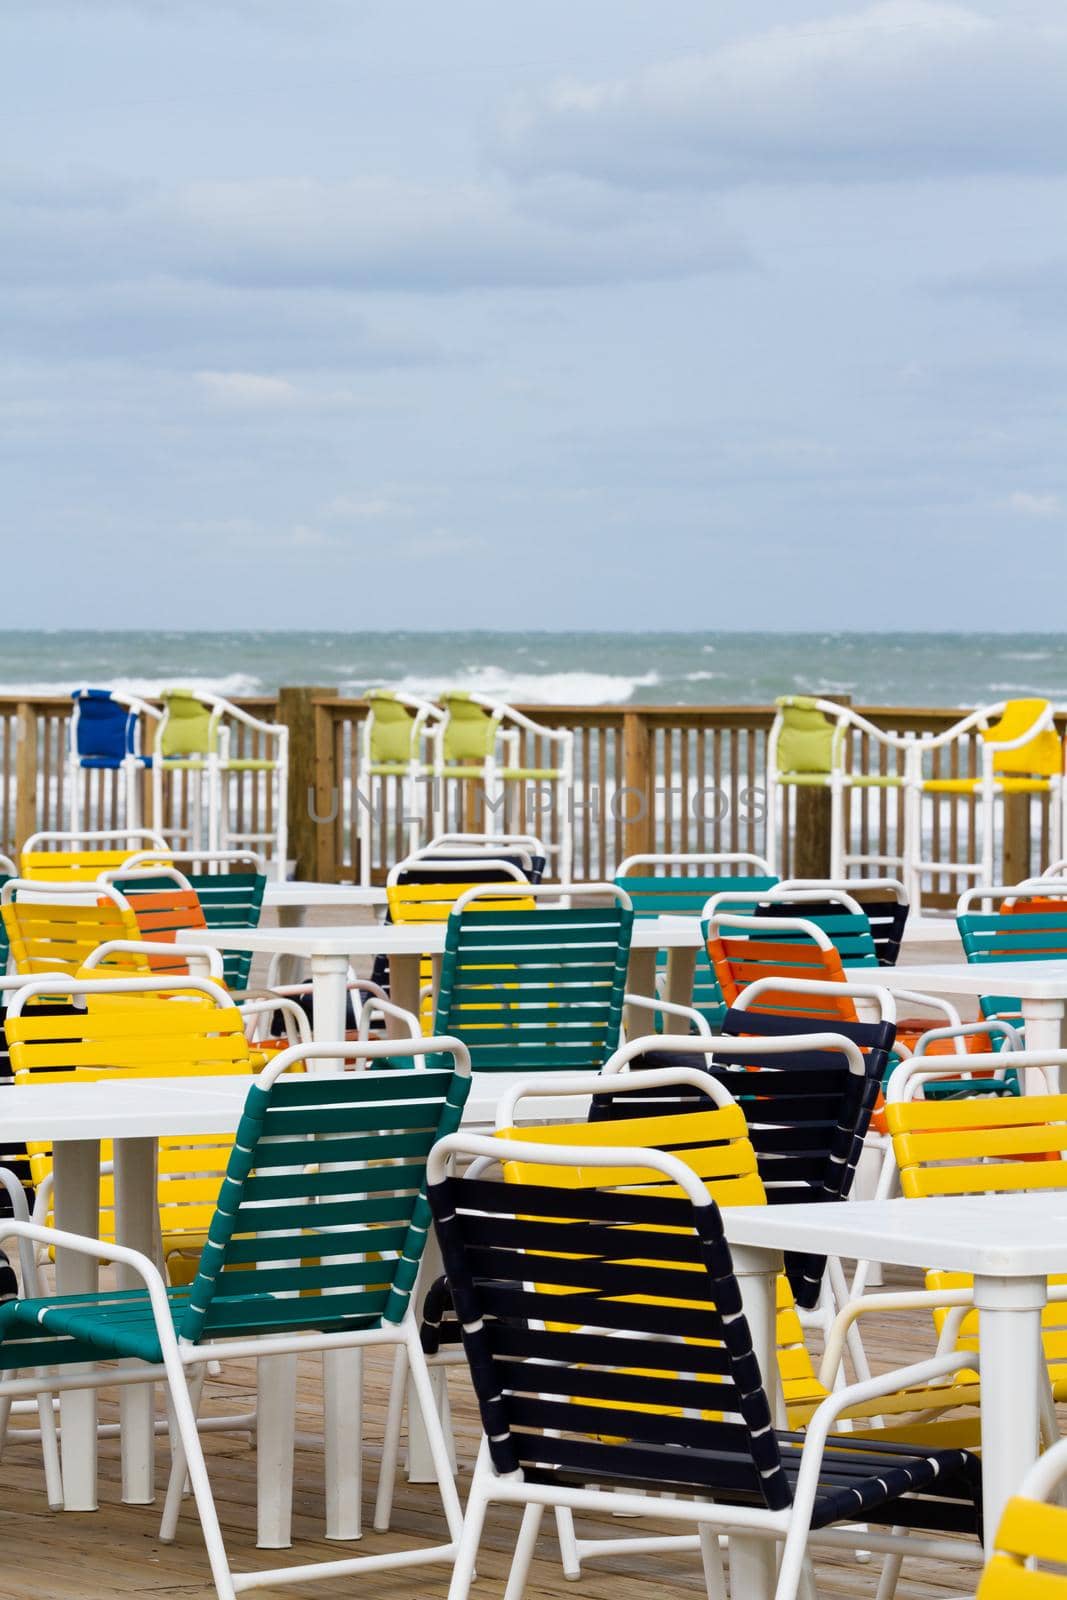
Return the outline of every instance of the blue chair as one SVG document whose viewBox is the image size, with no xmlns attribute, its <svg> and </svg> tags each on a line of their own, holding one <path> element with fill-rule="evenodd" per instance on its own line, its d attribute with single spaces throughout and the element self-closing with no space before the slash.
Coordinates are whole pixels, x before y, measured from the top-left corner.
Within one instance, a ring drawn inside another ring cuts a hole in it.
<svg viewBox="0 0 1067 1600">
<path fill-rule="evenodd" d="M 141 819 L 139 775 L 151 765 L 151 756 L 141 753 L 141 719 L 146 716 L 158 721 L 161 713 L 142 699 L 107 689 L 83 687 L 72 692 L 73 709 L 69 725 L 67 761 L 69 813 L 71 830 L 81 828 L 83 788 L 82 773 L 91 770 L 119 772 L 123 774 L 127 826 L 137 827 Z"/>
</svg>

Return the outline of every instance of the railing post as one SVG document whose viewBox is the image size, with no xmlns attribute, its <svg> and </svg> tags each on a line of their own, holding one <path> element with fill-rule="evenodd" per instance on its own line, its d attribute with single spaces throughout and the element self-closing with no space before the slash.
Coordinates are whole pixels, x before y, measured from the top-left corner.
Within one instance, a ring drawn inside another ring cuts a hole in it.
<svg viewBox="0 0 1067 1600">
<path fill-rule="evenodd" d="M 38 830 L 38 802 L 37 789 L 38 767 L 38 720 L 36 710 L 28 702 L 19 702 L 17 708 L 16 790 L 15 837 L 19 851 L 29 836 Z"/>
<path fill-rule="evenodd" d="M 1029 876 L 1031 869 L 1031 798 L 1028 794 L 1006 794 L 1002 800 L 1003 808 L 1003 861 L 999 881 L 1005 884 L 1016 884 Z M 996 877 L 996 865 L 993 872 Z"/>
<path fill-rule="evenodd" d="M 319 826 L 314 819 L 308 797 L 317 795 L 315 724 L 313 697 L 333 695 L 337 690 L 327 687 L 286 686 L 278 689 L 277 720 L 289 728 L 289 773 L 288 828 L 289 853 L 295 860 L 296 878 L 306 878 L 316 869 Z M 315 813 L 323 815 L 316 804 Z"/>
<path fill-rule="evenodd" d="M 326 705 L 314 704 L 314 774 L 316 850 L 314 868 L 315 880 L 332 883 L 337 878 L 337 842 L 339 827 L 338 819 L 343 815 L 343 796 L 341 790 L 341 776 L 338 771 L 335 758 L 336 748 L 334 716 Z M 353 867 L 358 882 L 359 861 L 355 861 Z"/>
<path fill-rule="evenodd" d="M 651 769 L 652 738 L 650 726 L 641 712 L 626 710 L 623 716 L 623 773 L 625 793 L 615 798 L 624 822 L 624 849 L 627 856 L 652 851 L 654 843 L 653 787 Z"/>
<path fill-rule="evenodd" d="M 831 824 L 832 800 L 829 788 L 799 786 L 796 791 L 794 818 L 794 830 L 789 857 L 791 877 L 829 878 L 831 870 Z M 851 695 L 823 695 L 822 698 L 845 705 L 851 704 Z M 849 821 L 845 819 L 845 848 L 849 843 Z M 866 804 L 866 791 L 860 790 L 862 801 Z"/>
</svg>

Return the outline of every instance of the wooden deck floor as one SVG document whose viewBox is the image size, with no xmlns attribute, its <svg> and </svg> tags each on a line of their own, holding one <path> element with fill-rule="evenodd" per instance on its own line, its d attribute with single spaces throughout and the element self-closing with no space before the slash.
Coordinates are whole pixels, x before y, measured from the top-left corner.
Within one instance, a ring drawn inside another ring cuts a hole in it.
<svg viewBox="0 0 1067 1600">
<path fill-rule="evenodd" d="M 0 1600 L 111 1600 L 112 1596 L 169 1595 L 208 1600 L 214 1595 L 198 1523 L 190 1500 L 174 1545 L 162 1545 L 157 1536 L 159 1507 L 121 1505 L 116 1442 L 102 1443 L 100 1511 L 93 1513 L 51 1513 L 45 1504 L 37 1445 L 12 1442 L 4 1453 L 3 1478 L 10 1487 L 0 1517 Z M 321 1453 L 307 1447 L 297 1453 L 293 1551 L 257 1552 L 254 1547 L 255 1455 L 247 1438 L 213 1434 L 206 1446 L 224 1533 L 235 1564 L 245 1569 L 337 1557 L 343 1547 L 323 1540 Z M 563 1579 L 548 1518 L 527 1593 L 528 1600 L 656 1600 L 703 1595 L 698 1559 L 687 1554 L 608 1558 L 588 1566 L 579 1585 Z M 428 1567 L 414 1571 L 376 1574 L 360 1579 L 298 1586 L 276 1586 L 258 1591 L 268 1600 L 317 1595 L 358 1593 L 380 1600 L 443 1600 L 448 1587 L 445 1568 Z M 433 1485 L 410 1486 L 401 1474 L 391 1535 L 365 1534 L 358 1549 L 368 1552 L 443 1540 L 446 1531 Z M 941 1600 L 973 1594 L 977 1579 L 974 1567 L 907 1562 L 898 1592 L 901 1600 Z M 368 1358 L 364 1510 L 369 1529 L 377 1475 L 388 1375 L 385 1357 L 374 1353 Z M 502 1596 L 517 1519 L 498 1507 L 488 1521 L 474 1594 L 477 1600 Z M 868 1342 L 874 1366 L 899 1365 L 930 1351 L 932 1340 L 929 1322 L 904 1315 Z M 819 1596 L 832 1600 L 875 1595 L 878 1561 L 862 1566 L 847 1556 L 821 1558 L 817 1566 Z M 465 1374 L 455 1369 L 449 1380 L 460 1460 L 460 1491 L 465 1494 L 477 1441 L 476 1418 Z M 234 1362 L 211 1385 L 207 1412 L 246 1410 L 254 1391 L 251 1365 Z M 321 1427 L 320 1369 L 317 1360 L 304 1360 L 300 1372 L 300 1428 L 316 1435 Z M 601 1525 L 617 1536 L 632 1524 L 604 1519 Z M 160 1488 L 165 1471 L 165 1447 L 157 1456 Z"/>
</svg>

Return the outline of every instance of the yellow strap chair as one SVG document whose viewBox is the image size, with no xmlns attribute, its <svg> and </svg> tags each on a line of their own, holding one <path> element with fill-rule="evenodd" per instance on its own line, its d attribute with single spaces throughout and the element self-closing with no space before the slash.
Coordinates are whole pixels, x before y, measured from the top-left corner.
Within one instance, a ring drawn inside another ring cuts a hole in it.
<svg viewBox="0 0 1067 1600">
<path fill-rule="evenodd" d="M 491 859 L 444 861 L 410 857 L 389 870 L 386 887 L 389 920 L 397 924 L 446 923 L 459 897 L 470 889 L 491 890 L 493 881 L 523 883 L 527 881 L 521 870 L 508 861 Z M 423 1033 L 428 1036 L 434 1032 L 433 965 L 430 955 L 421 957 L 419 975 L 420 989 L 419 1018 Z M 533 910 L 536 901 L 521 896 L 498 900 L 487 895 L 476 902 L 476 909 L 489 911 Z M 418 879 L 432 878 L 433 881 L 406 881 L 412 874 Z"/>
<path fill-rule="evenodd" d="M 107 884 L 69 882 L 44 883 L 17 877 L 4 883 L 0 892 L 0 910 L 10 947 L 10 960 L 18 974 L 74 977 L 102 944 L 138 944 L 141 937 L 134 913 L 123 896 Z M 135 950 L 116 950 L 108 956 L 108 969 L 146 976 L 150 970 L 148 956 Z"/>
<path fill-rule="evenodd" d="M 208 980 L 151 978 L 142 981 L 74 979 L 69 996 L 84 999 L 85 1008 L 55 1015 L 30 1002 L 44 996 L 45 985 L 29 985 L 14 998 L 6 1020 L 6 1033 L 15 1083 L 99 1081 L 119 1074 L 141 1078 L 251 1074 L 253 1066 L 241 1014 L 220 988 Z M 158 1188 L 162 1250 L 173 1284 L 192 1282 L 233 1142 L 232 1133 L 160 1139 Z M 32 1177 L 38 1192 L 35 1220 L 51 1222 L 51 1144 L 31 1143 L 28 1147 Z M 114 1240 L 114 1183 L 107 1164 L 101 1179 L 100 1239 Z M 111 1147 L 103 1146 L 102 1160 L 111 1163 Z"/>
<path fill-rule="evenodd" d="M 905 1198 L 1016 1193 L 1067 1188 L 1067 1095 L 982 1096 L 971 1099 L 905 1100 L 895 1098 L 892 1082 L 885 1114 Z M 1052 1298 L 1043 1311 L 1043 1339 L 1053 1397 L 1067 1402 L 1067 1298 Z M 951 1316 L 958 1349 L 978 1348 L 978 1312 L 963 1313 L 941 1307 L 934 1311 L 938 1331 L 943 1333 Z M 931 1291 L 967 1290 L 972 1286 L 970 1275 L 931 1269 L 925 1277 Z M 1048 1283 L 1067 1290 L 1067 1276 L 1055 1276 Z M 971 1057 L 970 1068 L 984 1059 Z"/>
<path fill-rule="evenodd" d="M 40 832 L 28 837 L 20 854 L 20 873 L 23 878 L 46 882 L 93 882 L 104 872 L 121 867 L 131 856 L 146 849 L 163 852 L 160 859 L 168 859 L 166 841 L 159 832 L 148 829 L 135 829 L 70 832 Z"/>
<path fill-rule="evenodd" d="M 1018 1491 L 1005 1508 L 996 1535 L 994 1552 L 987 1566 L 978 1591 L 977 1600 L 1067 1600 L 1067 1511 L 1062 1504 L 1049 1503 L 1067 1470 L 1067 1440 L 1055 1444 L 1027 1474 Z"/>
</svg>

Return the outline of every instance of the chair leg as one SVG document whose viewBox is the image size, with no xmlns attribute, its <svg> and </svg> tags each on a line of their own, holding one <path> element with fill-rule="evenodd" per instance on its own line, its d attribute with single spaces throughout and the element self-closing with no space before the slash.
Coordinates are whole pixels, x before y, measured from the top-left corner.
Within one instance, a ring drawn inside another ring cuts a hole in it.
<svg viewBox="0 0 1067 1600">
<path fill-rule="evenodd" d="M 404 1345 L 397 1345 L 387 1411 L 374 1518 L 375 1531 L 385 1532 L 389 1530 L 398 1463 L 408 1371 L 406 1352 Z"/>
<path fill-rule="evenodd" d="M 581 1577 L 581 1559 L 577 1542 L 573 1512 L 569 1507 L 559 1506 L 554 1509 L 562 1568 L 566 1580 L 575 1581 Z"/>
<path fill-rule="evenodd" d="M 903 1562 L 903 1553 L 893 1552 L 887 1556 L 883 1565 L 876 1593 L 876 1600 L 891 1600 L 895 1593 Z M 903 1530 L 898 1528 L 893 1531 L 901 1535 Z"/>
<path fill-rule="evenodd" d="M 525 1507 L 503 1600 L 522 1600 L 526 1587 L 544 1510 L 543 1506 L 531 1503 Z"/>
<path fill-rule="evenodd" d="M 459 1540 L 464 1524 L 464 1519 L 451 1467 L 447 1443 L 434 1399 L 432 1385 L 414 1319 L 409 1317 L 406 1329 L 407 1358 L 410 1371 L 411 1395 L 422 1416 L 451 1539 Z"/>
<path fill-rule="evenodd" d="M 465 1513 L 463 1520 L 447 1600 L 467 1600 L 475 1574 L 475 1564 L 489 1499 L 487 1482 L 490 1472 L 487 1447 L 483 1438 Z"/>
<path fill-rule="evenodd" d="M 257 1548 L 287 1548 L 291 1543 L 291 1528 L 294 1448 L 295 1442 L 296 1356 L 272 1355 L 258 1359 L 257 1368 Z"/>
<path fill-rule="evenodd" d="M 61 1509 L 63 1505 L 62 1473 L 54 1398 L 52 1393 L 41 1393 L 37 1399 L 43 1465 L 45 1477 L 47 1502 L 51 1509 Z"/>
<path fill-rule="evenodd" d="M 168 1417 L 171 1435 L 171 1469 L 164 1503 L 159 1536 L 161 1541 L 168 1543 L 175 1540 L 183 1496 L 186 1491 L 188 1468 L 184 1450 L 178 1431 L 173 1402 L 168 1393 Z M 194 1419 L 198 1414 L 207 1373 L 202 1365 L 196 1369 L 187 1382 Z"/>
<path fill-rule="evenodd" d="M 157 1316 L 156 1321 L 179 1446 L 185 1456 L 192 1489 L 204 1537 L 218 1600 L 237 1600 L 199 1436 L 186 1373 L 183 1367 L 172 1328 L 163 1324 L 163 1317 Z"/>
<path fill-rule="evenodd" d="M 700 1541 L 701 1558 L 708 1600 L 727 1600 L 725 1567 L 716 1529 L 708 1524 L 700 1524 L 698 1529 Z"/>
</svg>

